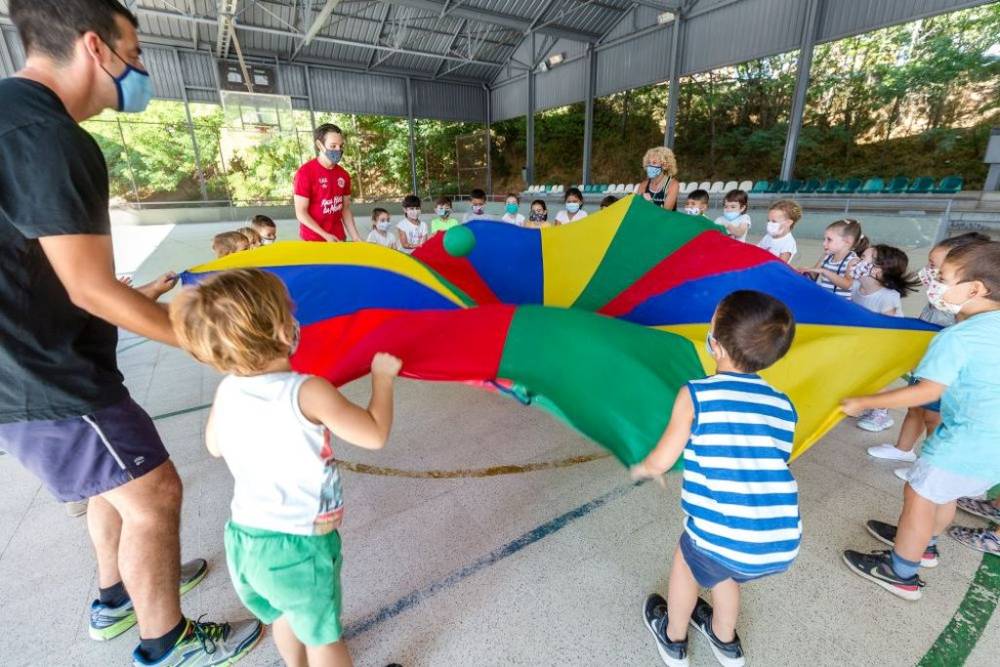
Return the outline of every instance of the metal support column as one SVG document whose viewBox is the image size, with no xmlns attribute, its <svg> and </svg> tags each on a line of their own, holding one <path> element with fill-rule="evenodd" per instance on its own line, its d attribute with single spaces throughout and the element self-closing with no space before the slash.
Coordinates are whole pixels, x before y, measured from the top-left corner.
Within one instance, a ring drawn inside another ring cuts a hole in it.
<svg viewBox="0 0 1000 667">
<path fill-rule="evenodd" d="M 419 196 L 418 187 L 418 178 L 416 164 L 416 149 L 412 98 L 411 81 L 407 76 L 406 81 L 406 95 L 409 138 L 409 152 L 413 194 Z"/>
<path fill-rule="evenodd" d="M 492 159 L 491 155 L 492 139 L 491 131 L 492 115 L 492 92 L 488 86 L 483 83 L 483 87 L 485 98 L 485 115 L 486 175 L 485 188 L 488 195 L 492 195 Z"/>
<path fill-rule="evenodd" d="M 197 171 L 202 199 L 204 201 L 208 201 L 207 185 L 200 157 L 200 151 L 194 127 L 189 105 L 189 99 L 185 81 L 181 80 L 181 84 L 182 100 L 184 104 L 188 127 L 193 146 L 195 164 Z M 177 72 L 180 72 L 183 80 L 183 70 L 181 66 L 177 49 L 171 49 L 175 66 Z"/>
<path fill-rule="evenodd" d="M 680 48 L 681 36 L 681 24 L 682 18 L 678 9 L 672 24 L 671 51 L 671 58 L 669 72 L 668 102 L 664 138 L 664 146 L 673 149 L 675 138 L 676 122 L 679 98 L 679 82 L 680 64 L 679 60 L 682 52 Z"/>
<path fill-rule="evenodd" d="M 0 27 L 0 70 L 8 72 L 8 75 L 12 75 L 17 71 L 17 67 L 14 61 L 2 29 Z"/>
<path fill-rule="evenodd" d="M 582 182 L 585 186 L 591 183 L 592 155 L 593 143 L 594 108 L 596 89 L 596 62 L 597 54 L 594 49 L 594 44 L 589 44 L 587 50 L 587 73 L 588 79 L 586 95 L 585 112 L 584 142 L 583 151 Z"/>
<path fill-rule="evenodd" d="M 535 178 L 535 162 L 534 158 L 535 128 L 534 120 L 535 110 L 535 73 L 533 68 L 528 71 L 526 76 L 528 89 L 527 96 L 526 123 L 526 155 L 524 173 L 525 187 L 531 187 Z M 530 37 L 532 61 L 535 57 L 535 32 Z"/>
<path fill-rule="evenodd" d="M 798 144 L 808 87 L 815 40 L 821 11 L 821 0 L 809 0 L 803 31 L 798 59 L 796 84 L 781 168 L 780 179 L 788 181 L 793 177 Z"/>
</svg>

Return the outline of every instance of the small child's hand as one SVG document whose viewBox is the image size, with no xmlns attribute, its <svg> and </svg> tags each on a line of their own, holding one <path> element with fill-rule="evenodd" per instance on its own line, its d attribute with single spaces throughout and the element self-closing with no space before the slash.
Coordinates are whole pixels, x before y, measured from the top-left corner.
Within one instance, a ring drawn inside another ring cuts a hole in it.
<svg viewBox="0 0 1000 667">
<path fill-rule="evenodd" d="M 662 474 L 657 474 L 651 471 L 644 461 L 635 465 L 630 468 L 630 476 L 633 481 L 652 479 L 656 480 L 659 485 L 665 488 L 666 484 Z"/>
<path fill-rule="evenodd" d="M 841 403 L 841 410 L 847 415 L 851 417 L 858 417 L 867 409 L 863 407 L 862 400 L 858 398 L 846 398 Z"/>
<path fill-rule="evenodd" d="M 371 366 L 371 371 L 372 375 L 379 375 L 391 377 L 397 376 L 401 369 L 403 361 L 392 355 L 387 353 L 377 353 L 373 358 Z"/>
</svg>

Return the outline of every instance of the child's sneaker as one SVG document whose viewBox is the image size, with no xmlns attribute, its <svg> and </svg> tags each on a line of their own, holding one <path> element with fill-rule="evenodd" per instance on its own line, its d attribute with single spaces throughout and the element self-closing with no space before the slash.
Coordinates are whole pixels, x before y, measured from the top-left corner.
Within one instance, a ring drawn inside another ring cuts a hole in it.
<svg viewBox="0 0 1000 667">
<path fill-rule="evenodd" d="M 905 600 L 918 601 L 922 595 L 921 588 L 926 584 L 916 575 L 907 579 L 900 578 L 894 571 L 891 564 L 891 555 L 889 551 L 876 551 L 866 554 L 856 551 L 848 550 L 843 552 L 843 559 L 851 571 L 860 576 L 873 582 Z"/>
<path fill-rule="evenodd" d="M 871 520 L 866 523 L 866 528 L 871 535 L 888 546 L 893 547 L 897 531 L 897 527 L 893 525 L 878 521 Z M 930 568 L 936 567 L 939 563 L 939 552 L 936 545 L 928 545 L 925 549 L 920 562 L 921 567 Z"/>
<path fill-rule="evenodd" d="M 913 451 L 904 451 L 897 449 L 893 443 L 885 443 L 867 449 L 868 454 L 874 458 L 907 462 L 914 462 L 917 457 Z"/>
<path fill-rule="evenodd" d="M 95 600 L 91 603 L 90 614 L 89 634 L 92 639 L 99 641 L 106 641 L 118 636 L 134 626 L 137 621 L 132 601 L 129 599 L 117 607 L 112 607 Z M 180 595 L 184 595 L 202 581 L 206 575 L 208 567 L 207 561 L 203 559 L 195 559 L 181 565 L 181 576 L 179 588 Z"/>
<path fill-rule="evenodd" d="M 893 472 L 896 477 L 905 482 L 909 482 L 909 475 L 912 467 L 908 467 L 896 468 Z"/>
<path fill-rule="evenodd" d="M 137 647 L 133 653 L 132 667 L 146 667 L 153 665 L 161 667 L 210 667 L 235 664 L 253 648 L 263 635 L 263 626 L 257 619 L 229 623 L 213 623 L 188 620 L 186 630 L 167 654 L 154 663 L 146 662 Z"/>
<path fill-rule="evenodd" d="M 668 638 L 666 633 L 668 622 L 668 616 L 666 600 L 658 594 L 652 594 L 647 599 L 644 606 L 644 616 L 646 625 L 656 640 L 658 651 L 664 663 L 670 667 L 688 667 L 688 639 L 678 642 L 671 642 Z"/>
<path fill-rule="evenodd" d="M 967 497 L 962 497 L 957 500 L 957 505 L 959 509 L 978 517 L 991 521 L 1000 523 L 1000 508 L 998 508 L 991 502 L 987 500 Z"/>
<path fill-rule="evenodd" d="M 712 629 L 712 620 L 713 610 L 710 604 L 699 597 L 690 621 L 691 625 L 697 629 L 709 640 L 713 653 L 720 664 L 726 667 L 743 667 L 746 663 L 738 634 L 734 633 L 734 639 L 730 642 L 722 642 L 715 635 Z"/>
<path fill-rule="evenodd" d="M 959 526 L 953 526 L 946 532 L 951 538 L 966 546 L 975 550 L 994 555 L 1000 556 L 1000 536 L 995 532 L 991 530 L 981 528 L 975 529 Z"/>
<path fill-rule="evenodd" d="M 871 432 L 877 433 L 891 428 L 894 424 L 894 420 L 891 418 L 887 409 L 873 409 L 859 418 L 857 422 L 857 426 L 862 429 Z"/>
</svg>

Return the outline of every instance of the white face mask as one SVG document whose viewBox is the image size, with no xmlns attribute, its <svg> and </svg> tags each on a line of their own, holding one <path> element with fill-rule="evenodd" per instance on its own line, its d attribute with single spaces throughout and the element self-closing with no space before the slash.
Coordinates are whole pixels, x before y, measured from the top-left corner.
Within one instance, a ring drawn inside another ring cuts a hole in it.
<svg viewBox="0 0 1000 667">
<path fill-rule="evenodd" d="M 381 232 L 387 231 L 389 227 L 389 220 L 383 220 L 376 221 L 376 229 Z"/>
<path fill-rule="evenodd" d="M 261 241 L 261 245 L 269 245 L 275 242 L 275 239 L 271 238 L 262 238 Z"/>
<path fill-rule="evenodd" d="M 776 236 L 781 233 L 783 225 L 777 222 L 769 221 L 766 226 L 766 230 L 768 234 L 772 236 Z"/>
<path fill-rule="evenodd" d="M 963 283 L 959 283 L 953 286 L 949 286 L 936 279 L 932 279 L 927 288 L 927 295 L 929 303 L 935 308 L 941 311 L 957 316 L 965 305 L 971 301 L 975 297 L 971 297 L 960 303 L 953 303 L 945 299 L 945 295 L 954 288 Z"/>
<path fill-rule="evenodd" d="M 696 216 L 701 214 L 700 208 L 696 207 L 685 207 L 683 212 L 689 215 Z"/>
<path fill-rule="evenodd" d="M 929 287 L 932 281 L 939 279 L 940 274 L 938 270 L 928 265 L 923 267 L 917 274 L 918 279 L 924 287 Z"/>
</svg>

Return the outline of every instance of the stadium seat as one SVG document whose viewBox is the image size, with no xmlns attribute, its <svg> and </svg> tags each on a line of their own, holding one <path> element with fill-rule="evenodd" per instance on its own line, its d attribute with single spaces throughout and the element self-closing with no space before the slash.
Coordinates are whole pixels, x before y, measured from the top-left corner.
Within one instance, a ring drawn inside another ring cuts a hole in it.
<svg viewBox="0 0 1000 667">
<path fill-rule="evenodd" d="M 780 191 L 780 193 L 785 194 L 792 194 L 798 192 L 802 185 L 802 181 L 797 179 L 792 179 L 785 182 Z"/>
<path fill-rule="evenodd" d="M 615 188 L 614 193 L 620 195 L 620 194 L 624 194 L 625 192 L 626 187 L 624 183 L 620 183 L 615 186 Z"/>
<path fill-rule="evenodd" d="M 894 194 L 900 194 L 905 192 L 907 187 L 909 184 L 909 178 L 902 176 L 896 176 L 886 183 L 883 189 L 883 193 Z"/>
<path fill-rule="evenodd" d="M 857 192 L 861 185 L 861 179 L 855 178 L 850 178 L 845 181 L 841 187 L 837 190 L 837 194 L 853 194 Z"/>
<path fill-rule="evenodd" d="M 863 194 L 880 194 L 884 188 L 884 182 L 882 178 L 874 177 L 866 180 L 861 188 L 859 192 Z"/>
<path fill-rule="evenodd" d="M 922 176 L 914 179 L 906 191 L 909 194 L 924 194 L 930 192 L 932 187 L 934 186 L 934 181 L 932 177 Z"/>
<path fill-rule="evenodd" d="M 681 195 L 682 194 L 687 194 L 691 192 L 696 189 L 698 184 L 696 181 L 691 181 L 693 182 L 684 183 L 679 191 Z"/>
<path fill-rule="evenodd" d="M 770 186 L 769 181 L 765 180 L 760 180 L 755 183 L 750 191 L 751 193 L 758 194 L 766 193 Z"/>
<path fill-rule="evenodd" d="M 749 180 L 744 180 L 739 183 L 737 187 L 745 192 L 749 193 L 753 190 L 754 185 L 753 181 Z"/>
<path fill-rule="evenodd" d="M 821 187 L 821 182 L 817 179 L 809 179 L 799 188 L 798 193 L 803 194 L 809 194 L 814 193 Z"/>
<path fill-rule="evenodd" d="M 820 194 L 832 194 L 836 192 L 841 186 L 840 180 L 830 178 L 826 180 L 820 188 L 818 188 L 816 192 Z"/>
<path fill-rule="evenodd" d="M 704 190 L 708 191 L 711 187 L 711 182 L 705 181 L 700 183 L 699 182 L 698 189 Z"/>
<path fill-rule="evenodd" d="M 724 189 L 724 183 L 721 181 L 717 181 L 712 183 L 709 189 L 709 194 L 720 194 L 724 192 L 723 187 Z"/>
<path fill-rule="evenodd" d="M 960 176 L 954 175 L 943 178 L 937 186 L 931 190 L 933 193 L 942 194 L 954 194 L 961 191 L 965 180 Z"/>
<path fill-rule="evenodd" d="M 729 181 L 725 183 L 722 192 L 727 193 L 732 190 L 738 189 L 738 185 L 736 181 Z"/>
<path fill-rule="evenodd" d="M 786 182 L 780 179 L 775 179 L 777 180 L 772 181 L 768 187 L 765 193 L 772 194 L 776 194 L 781 192 L 782 188 L 785 188 Z"/>
<path fill-rule="evenodd" d="M 625 194 L 630 194 L 634 193 L 635 189 L 635 184 L 629 184 L 625 185 Z"/>
</svg>

